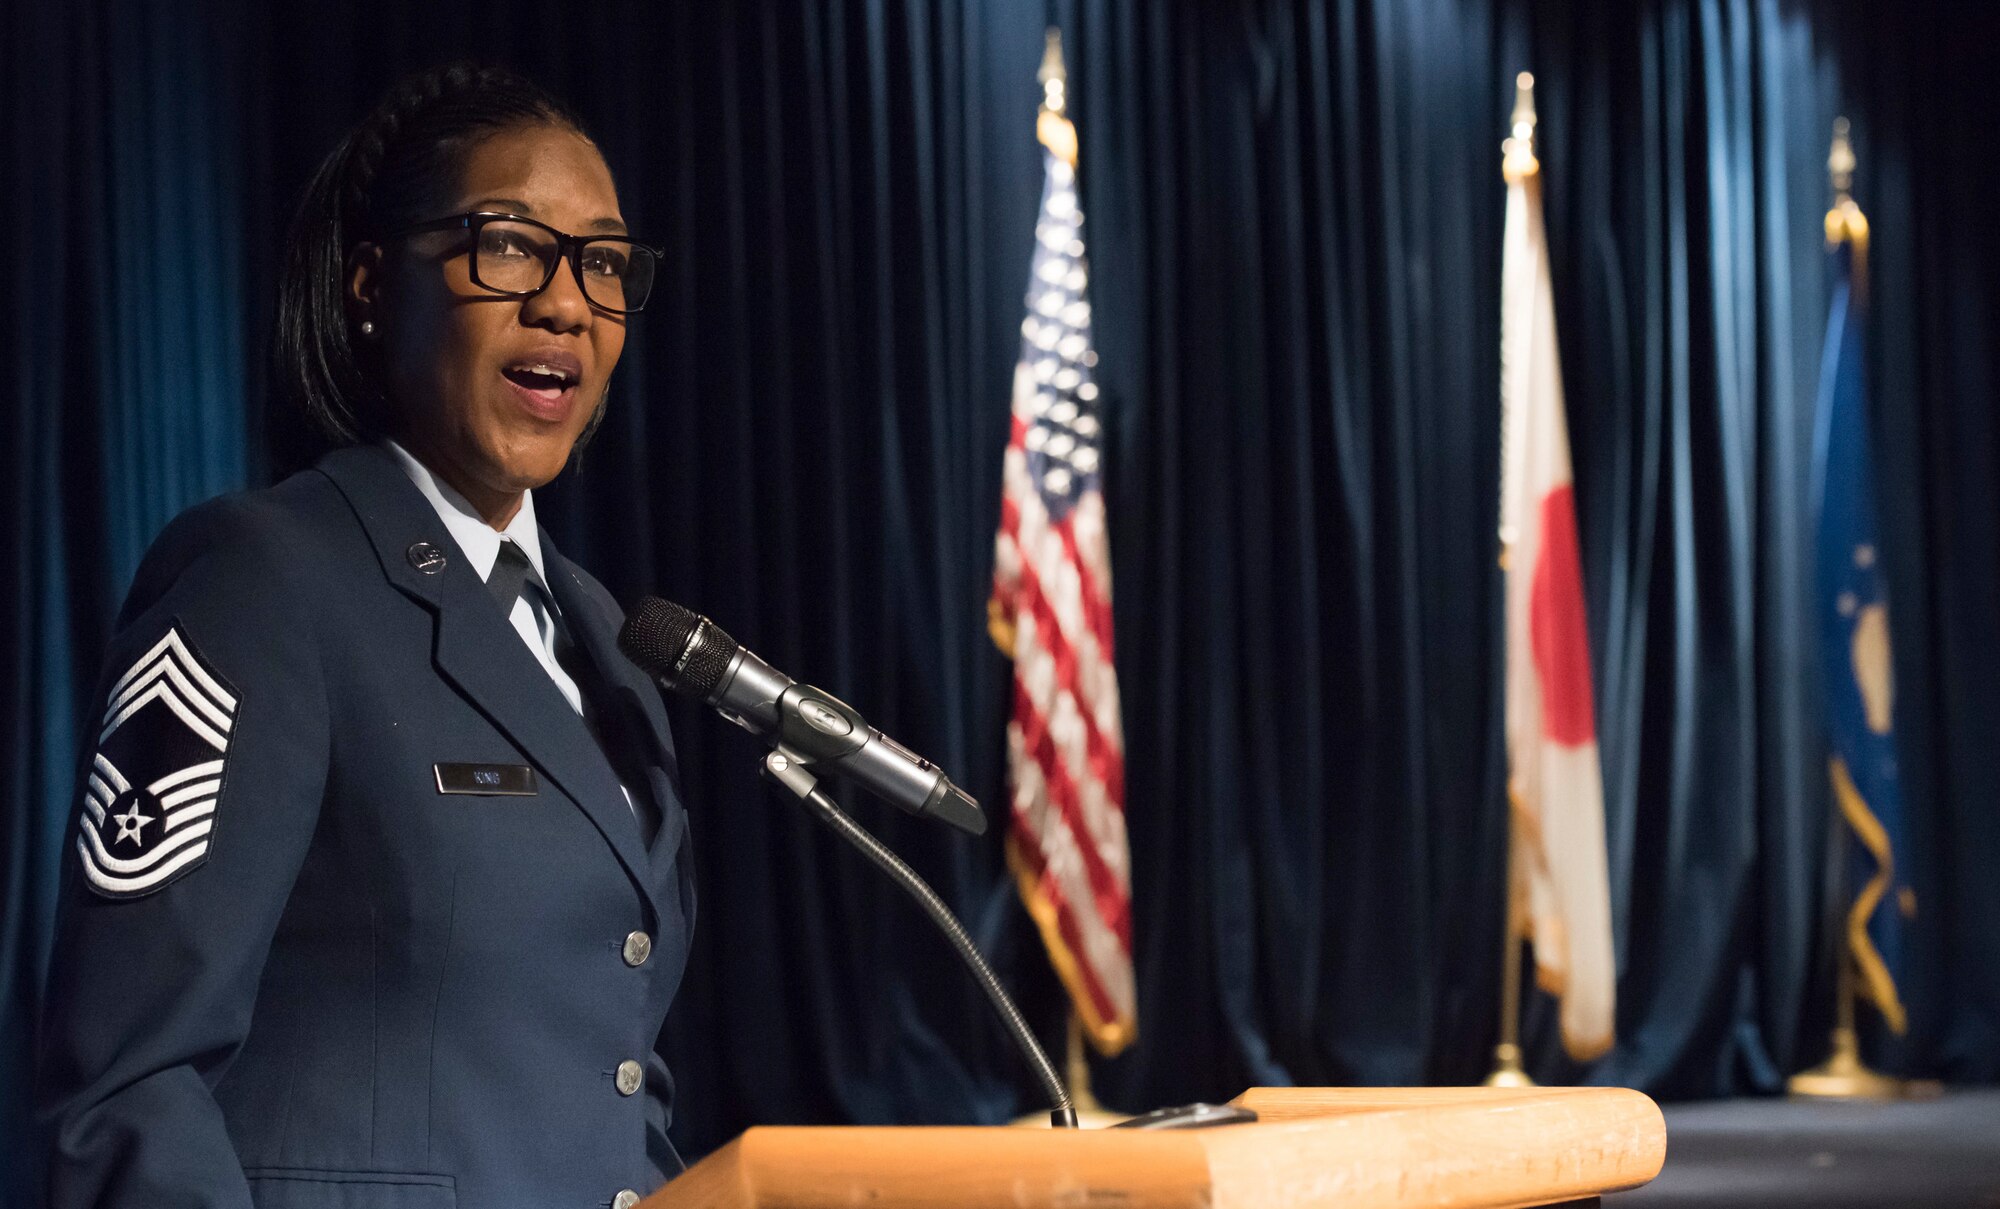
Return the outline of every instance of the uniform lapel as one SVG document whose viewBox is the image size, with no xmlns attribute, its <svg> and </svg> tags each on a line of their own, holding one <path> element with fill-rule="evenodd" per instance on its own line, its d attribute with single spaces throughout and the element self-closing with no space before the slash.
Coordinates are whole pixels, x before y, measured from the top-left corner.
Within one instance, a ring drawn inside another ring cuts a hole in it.
<svg viewBox="0 0 2000 1209">
<path fill-rule="evenodd" d="M 610 764 L 591 733 L 501 613 L 427 501 L 385 450 L 356 446 L 327 456 L 318 465 L 349 499 L 391 583 L 432 610 L 434 618 L 434 660 L 438 670 L 522 750 L 546 778 L 563 790 L 591 819 L 629 873 L 659 909 L 639 829 Z M 427 572 L 418 567 L 426 560 L 410 551 L 425 542 L 446 554 L 443 568 Z"/>
<path fill-rule="evenodd" d="M 677 761 L 658 687 L 618 649 L 610 618 L 586 590 L 572 564 L 557 551 L 545 532 L 541 539 L 550 588 L 566 624 L 585 657 L 594 665 L 611 698 L 603 707 L 623 711 L 636 718 L 648 741 L 647 763 L 662 770 L 676 799 L 679 781 Z M 661 812 L 660 829 L 654 840 L 652 855 L 656 860 L 673 855 L 684 827 L 684 812 L 678 800 L 662 800 L 657 803 Z"/>
</svg>

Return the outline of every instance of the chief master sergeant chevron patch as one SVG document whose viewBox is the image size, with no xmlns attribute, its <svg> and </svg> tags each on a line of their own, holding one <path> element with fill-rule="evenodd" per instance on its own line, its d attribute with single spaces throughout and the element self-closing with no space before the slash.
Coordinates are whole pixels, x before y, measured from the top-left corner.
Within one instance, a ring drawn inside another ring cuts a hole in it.
<svg viewBox="0 0 2000 1209">
<path fill-rule="evenodd" d="M 114 682 L 108 694 L 102 729 L 86 780 L 77 848 L 84 877 L 96 892 L 110 898 L 130 898 L 152 893 L 203 864 L 209 851 L 239 698 L 215 670 L 204 662 L 176 620 L 165 635 Z"/>
</svg>

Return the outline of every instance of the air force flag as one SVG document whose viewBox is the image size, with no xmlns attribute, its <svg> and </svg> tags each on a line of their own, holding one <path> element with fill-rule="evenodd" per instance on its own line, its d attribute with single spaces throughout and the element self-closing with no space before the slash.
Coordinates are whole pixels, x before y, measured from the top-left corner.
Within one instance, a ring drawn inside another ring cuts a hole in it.
<svg viewBox="0 0 2000 1209">
<path fill-rule="evenodd" d="M 1816 410 L 1815 470 L 1817 519 L 1815 605 L 1827 711 L 1830 774 L 1839 814 L 1852 836 L 1845 938 L 1860 994 L 1875 1004 L 1894 1033 L 1904 1033 L 1907 1018 L 1897 988 L 1905 920 L 1915 915 L 1916 904 L 1900 854 L 1906 852 L 1894 733 L 1894 694 L 1887 590 L 1878 547 L 1864 360 L 1867 223 L 1853 201 L 1843 196 L 1827 218 L 1834 283 Z"/>
<path fill-rule="evenodd" d="M 151 893 L 198 866 L 207 858 L 238 705 L 237 695 L 205 664 L 177 623 L 114 683 L 109 693 L 100 735 L 86 776 L 77 849 L 85 879 L 95 891 L 107 897 L 128 898 Z"/>
</svg>

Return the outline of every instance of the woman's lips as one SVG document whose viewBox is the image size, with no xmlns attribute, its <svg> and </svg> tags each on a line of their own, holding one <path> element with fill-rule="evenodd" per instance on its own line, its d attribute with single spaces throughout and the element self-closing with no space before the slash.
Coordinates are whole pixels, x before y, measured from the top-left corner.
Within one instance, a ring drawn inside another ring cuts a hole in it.
<svg viewBox="0 0 2000 1209">
<path fill-rule="evenodd" d="M 571 385 L 561 389 L 545 388 L 532 388 L 524 386 L 502 373 L 501 378 L 506 387 L 529 413 L 539 419 L 558 423 L 567 420 L 574 405 L 577 392 L 576 385 Z"/>
</svg>

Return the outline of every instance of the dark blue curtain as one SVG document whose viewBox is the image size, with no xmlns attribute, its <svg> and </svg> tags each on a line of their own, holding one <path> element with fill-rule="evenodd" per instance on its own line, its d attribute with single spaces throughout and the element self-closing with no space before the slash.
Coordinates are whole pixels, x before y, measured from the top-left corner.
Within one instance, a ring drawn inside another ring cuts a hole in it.
<svg viewBox="0 0 2000 1209">
<path fill-rule="evenodd" d="M 1938 906 L 1937 925 L 1917 930 L 1914 1063 L 1959 1076 L 2000 1078 L 2000 884 L 1993 874 L 2000 847 L 2000 811 L 1992 808 L 2000 772 L 2000 684 L 1995 653 L 2000 627 L 2000 357 L 2000 227 L 1989 201 L 2000 187 L 2000 167 L 1976 149 L 2000 123 L 2000 98 L 1988 83 L 1979 56 L 1993 42 L 1995 19 L 1983 13 L 1953 11 L 1946 17 L 1903 25 L 1884 12 L 1873 17 L 1875 37 L 1906 60 L 1929 60 L 1929 69 L 1897 74 L 1894 55 L 1867 55 L 1864 86 L 1882 97 L 1875 118 L 1882 133 L 1884 189 L 1876 220 L 1876 315 L 1871 350 L 1880 365 L 1872 389 L 1891 392 L 1875 434 L 1898 474 L 1877 488 L 1883 523 L 1904 539 L 1888 553 L 1892 590 L 1910 597 L 1911 630 L 1898 634 L 1897 671 L 1924 725 L 1911 752 L 1915 859 L 1920 898 Z"/>
<path fill-rule="evenodd" d="M 243 485 L 255 458 L 246 439 L 246 413 L 254 393 L 249 315 L 268 299 L 245 287 L 246 216 L 264 204 L 248 191 L 235 123 L 247 103 L 237 43 L 210 41 L 204 28 L 161 6 L 102 7 L 10 4 L 0 7 L 0 69 L 5 75 L 6 185 L 0 189 L 0 218 L 9 232 L 0 354 L 12 368 L 5 394 L 4 463 L 10 487 L 5 549 L 7 585 L 0 601 L 0 682 L 6 686 L 4 799 L 0 805 L 0 1204 L 31 1205 L 40 1158 L 26 1126 L 34 1020 L 48 952 L 59 866 L 87 704 L 112 618 L 147 545 L 170 518 L 193 502 Z"/>
<path fill-rule="evenodd" d="M 10 1153 L 30 1154 L 23 1092 L 80 720 L 109 618 L 147 541 L 182 506 L 275 475 L 297 457 L 296 428 L 266 411 L 261 355 L 285 210 L 318 157 L 396 73 L 454 54 L 505 58 L 572 97 L 605 146 L 635 226 L 675 249 L 663 299 L 636 327 L 600 437 L 545 505 L 558 542 L 624 596 L 654 590 L 712 614 L 775 663 L 833 688 L 998 805 L 1007 670 L 982 634 L 1005 416 L 1039 178 L 1032 123 L 1043 24 L 1059 21 L 1070 50 L 1106 415 L 1141 998 L 1141 1043 L 1097 1072 L 1099 1094 L 1123 1108 L 1230 1095 L 1248 1083 L 1476 1081 L 1495 1034 L 1503 828 L 1496 525 L 1499 151 L 1516 70 L 1534 69 L 1597 676 L 1621 972 L 1620 1047 L 1589 1071 L 1562 1061 L 1544 1003 L 1527 1021 L 1537 1075 L 1632 1083 L 1671 1096 L 1761 1091 L 1818 1057 L 1831 1007 L 1823 874 L 1828 808 L 1807 618 L 1809 416 L 1827 293 L 1819 228 L 1831 117 L 1853 118 L 1875 236 L 1874 391 L 1920 922 L 1909 987 L 1913 1035 L 1882 1060 L 1962 1080 L 2000 1075 L 2000 816 L 1996 816 L 2000 509 L 1992 99 L 1973 58 L 1995 31 L 1963 6 L 1675 0 L 1613 6 L 1537 0 L 1326 0 L 605 4 L 580 14 L 531 5 L 197 4 L 179 11 L 101 1 L 5 9 L 13 287 L 5 325 L 13 502 L 4 646 L 9 696 L 0 1083 Z M 708 716 L 678 714 L 702 867 L 695 960 L 671 1024 L 686 1147 L 700 1152 L 755 1121 L 994 1121 L 1030 1107 L 1030 1087 L 974 992 L 896 892 L 757 784 L 751 743 Z M 996 840 L 958 840 L 852 801 L 946 895 L 1055 1041 L 1062 1001 L 1008 883 Z"/>
</svg>

